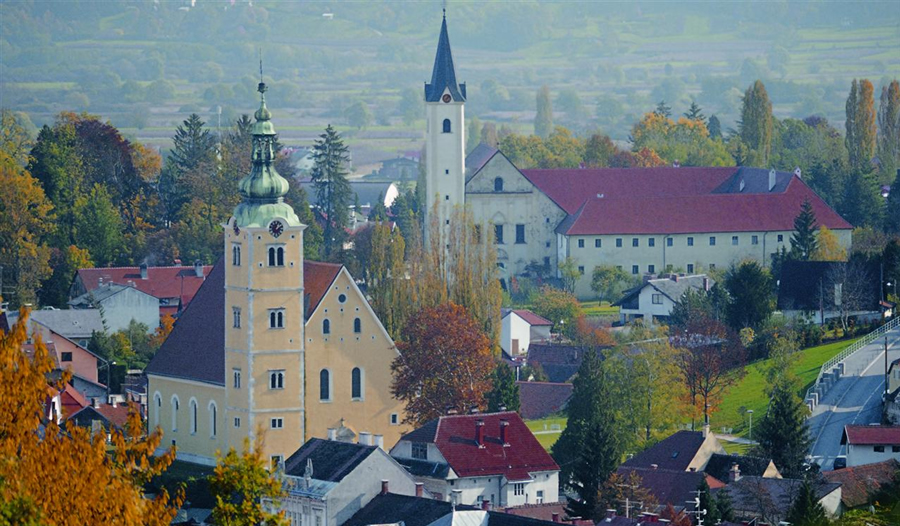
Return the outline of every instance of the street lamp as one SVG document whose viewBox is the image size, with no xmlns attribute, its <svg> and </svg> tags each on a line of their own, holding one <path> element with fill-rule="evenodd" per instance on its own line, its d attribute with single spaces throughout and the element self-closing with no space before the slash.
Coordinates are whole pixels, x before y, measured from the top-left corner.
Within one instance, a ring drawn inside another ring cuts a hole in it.
<svg viewBox="0 0 900 526">
<path fill-rule="evenodd" d="M 752 440 L 752 418 L 754 411 L 755 410 L 749 409 L 748 408 L 747 412 L 749 415 L 749 440 L 753 441 Z"/>
</svg>

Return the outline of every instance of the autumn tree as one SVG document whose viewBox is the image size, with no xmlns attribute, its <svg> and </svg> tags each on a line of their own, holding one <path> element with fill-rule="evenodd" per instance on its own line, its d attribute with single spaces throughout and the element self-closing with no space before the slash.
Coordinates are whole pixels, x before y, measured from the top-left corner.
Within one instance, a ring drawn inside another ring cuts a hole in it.
<svg viewBox="0 0 900 526">
<path fill-rule="evenodd" d="M 703 414 L 705 423 L 709 423 L 709 415 L 716 410 L 725 391 L 743 377 L 746 352 L 735 334 L 723 324 L 708 318 L 700 318 L 691 321 L 686 327 L 671 336 L 671 345 L 677 349 L 676 365 L 686 389 L 687 400 Z"/>
<path fill-rule="evenodd" d="M 739 133 L 741 140 L 751 151 L 751 164 L 762 166 L 768 165 L 773 136 L 774 120 L 772 113 L 772 106 L 765 87 L 761 81 L 757 80 L 746 91 L 742 100 L 741 119 L 739 123 Z"/>
<path fill-rule="evenodd" d="M 52 274 L 41 286 L 38 292 L 39 303 L 43 306 L 51 306 L 59 308 L 66 308 L 69 297 L 70 288 L 78 269 L 94 267 L 89 252 L 74 245 L 68 247 L 51 249 L 50 263 Z"/>
<path fill-rule="evenodd" d="M 491 375 L 491 389 L 486 396 L 488 412 L 495 412 L 503 410 L 515 411 L 518 412 L 520 407 L 519 388 L 517 384 L 514 370 L 508 365 L 501 360 L 494 369 Z"/>
<path fill-rule="evenodd" d="M 386 224 L 377 223 L 368 229 L 370 233 L 367 258 L 368 263 L 360 276 L 365 280 L 372 308 L 392 338 L 399 339 L 401 330 L 404 326 L 409 313 L 410 291 L 404 259 L 405 249 L 405 241 L 399 229 L 393 229 Z"/>
<path fill-rule="evenodd" d="M 889 177 L 893 176 L 900 165 L 900 82 L 895 79 L 887 86 L 883 86 L 880 99 L 877 119 L 878 123 L 878 154 L 883 167 L 883 172 Z"/>
<path fill-rule="evenodd" d="M 3 286 L 0 295 L 14 307 L 27 303 L 34 303 L 42 282 L 52 274 L 49 264 L 51 250 L 42 240 L 54 230 L 52 207 L 38 181 L 5 153 L 0 152 L 0 268 L 0 282 Z"/>
<path fill-rule="evenodd" d="M 817 237 L 817 247 L 810 257 L 814 261 L 846 261 L 847 257 L 847 251 L 841 244 L 835 233 L 823 225 L 819 229 Z"/>
<path fill-rule="evenodd" d="M 277 507 L 279 499 L 285 494 L 280 481 L 270 470 L 262 451 L 262 440 L 257 440 L 251 445 L 249 438 L 245 438 L 242 452 L 237 452 L 233 447 L 223 456 L 217 453 L 217 464 L 209 480 L 210 490 L 216 501 L 211 517 L 215 524 L 226 526 L 256 526 L 262 524 L 269 526 L 288 526 L 289 522 L 284 516 L 284 511 L 273 512 L 269 510 Z"/>
<path fill-rule="evenodd" d="M 121 217 L 112 202 L 111 197 L 105 186 L 95 183 L 88 192 L 77 199 L 75 203 L 74 212 L 75 219 L 74 232 L 75 245 L 88 250 L 94 263 L 100 266 L 109 266 L 114 263 L 123 262 L 124 240 L 122 232 L 124 227 Z"/>
<path fill-rule="evenodd" d="M 311 177 L 316 194 L 317 210 L 325 225 L 323 231 L 323 256 L 330 260 L 337 258 L 343 249 L 343 244 L 346 237 L 345 229 L 349 222 L 349 210 L 353 193 L 346 177 L 348 173 L 346 167 L 349 160 L 349 152 L 340 135 L 332 126 L 328 125 L 325 131 L 314 143 L 312 156 L 315 164 L 312 170 Z"/>
<path fill-rule="evenodd" d="M 24 167 L 28 162 L 29 152 L 33 144 L 33 139 L 28 127 L 35 128 L 25 113 L 15 112 L 4 108 L 0 110 L 0 151 L 11 159 L 14 163 Z"/>
<path fill-rule="evenodd" d="M 176 319 L 170 314 L 165 314 L 160 319 L 160 326 L 153 330 L 153 334 L 150 339 L 150 345 L 157 349 L 163 344 L 173 329 Z"/>
<path fill-rule="evenodd" d="M 583 315 L 580 303 L 574 295 L 568 292 L 546 285 L 541 288 L 537 297 L 532 304 L 532 310 L 537 314 L 553 322 L 553 331 L 572 337 L 576 334 L 577 327 L 576 321 Z"/>
<path fill-rule="evenodd" d="M 666 520 L 673 526 L 691 526 L 692 522 L 690 516 L 683 510 L 676 510 L 670 502 L 660 513 L 660 518 Z"/>
<path fill-rule="evenodd" d="M 599 301 L 612 301 L 619 298 L 625 290 L 632 286 L 636 285 L 636 280 L 622 269 L 616 266 L 608 265 L 599 265 L 594 268 L 592 275 L 591 286 L 591 290 L 595 292 Z"/>
<path fill-rule="evenodd" d="M 809 200 L 807 198 L 804 202 L 799 213 L 794 220 L 794 231 L 791 236 L 791 249 L 790 253 L 791 257 L 803 261 L 809 261 L 812 256 L 816 251 L 818 245 L 817 236 L 817 226 L 815 213 Z"/>
<path fill-rule="evenodd" d="M 610 166 L 610 161 L 619 151 L 608 135 L 596 133 L 591 135 L 586 142 L 585 146 L 584 163 L 590 167 L 606 167 Z"/>
<path fill-rule="evenodd" d="M 552 105 L 549 88 L 546 86 L 542 86 L 536 96 L 536 114 L 534 122 L 535 135 L 541 138 L 547 138 L 553 130 L 553 122 Z"/>
<path fill-rule="evenodd" d="M 0 430 L 0 509 L 10 504 L 29 516 L 16 518 L 13 523 L 76 525 L 81 524 L 143 524 L 161 526 L 170 524 L 183 500 L 183 490 L 172 496 L 164 489 L 153 499 L 144 498 L 144 484 L 166 470 L 176 456 L 173 448 L 161 456 L 153 456 L 162 441 L 162 431 L 158 429 L 146 435 L 136 406 L 131 406 L 124 430 L 112 429 L 109 447 L 104 433 L 92 436 L 88 429 L 73 426 L 61 429 L 54 419 L 46 420 L 42 417 L 49 386 L 47 379 L 55 365 L 46 347 L 37 337 L 33 356 L 26 355 L 21 349 L 27 338 L 27 310 L 22 310 L 18 321 L 8 333 L 0 332 Z M 67 372 L 52 388 L 60 389 L 70 377 Z"/>
<path fill-rule="evenodd" d="M 474 407 L 483 408 L 485 403 L 485 395 L 491 387 L 490 375 L 494 365 L 490 342 L 476 322 L 462 306 L 449 302 L 438 306 L 423 308 L 409 319 L 401 334 L 401 341 L 396 343 L 400 354 L 391 365 L 393 376 L 391 391 L 394 396 L 406 404 L 405 422 L 417 426 L 445 414 L 451 408 L 463 413 Z"/>
<path fill-rule="evenodd" d="M 644 486 L 642 479 L 636 471 L 629 471 L 626 477 L 617 473 L 613 473 L 604 485 L 603 493 L 607 497 L 607 502 L 621 515 L 628 513 L 630 517 L 635 517 L 641 512 L 647 510 L 653 510 L 658 503 L 656 498 L 649 489 Z M 628 507 L 626 510 L 626 502 Z"/>
<path fill-rule="evenodd" d="M 875 153 L 876 145 L 876 119 L 874 105 L 874 89 L 872 83 L 866 79 L 859 80 L 853 79 L 851 89 L 846 103 L 845 140 L 847 147 L 850 167 L 857 174 L 867 173 L 871 170 L 870 162 Z"/>
<path fill-rule="evenodd" d="M 676 121 L 655 112 L 645 114 L 641 120 L 633 126 L 631 133 L 632 149 L 636 153 L 646 149 L 653 151 L 668 164 L 676 162 L 685 166 L 728 166 L 734 163 L 723 142 L 711 139 L 707 128 L 703 121 L 681 117 Z"/>
</svg>

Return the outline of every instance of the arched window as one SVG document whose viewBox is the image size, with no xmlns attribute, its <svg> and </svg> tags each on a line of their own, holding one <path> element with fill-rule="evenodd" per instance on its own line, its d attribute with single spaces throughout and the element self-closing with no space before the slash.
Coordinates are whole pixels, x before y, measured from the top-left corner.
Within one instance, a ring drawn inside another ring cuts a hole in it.
<svg viewBox="0 0 900 526">
<path fill-rule="evenodd" d="M 284 328 L 284 309 L 271 309 L 269 312 L 269 328 Z"/>
<path fill-rule="evenodd" d="M 234 244 L 232 248 L 233 264 L 235 266 L 241 266 L 241 250 L 240 245 Z"/>
<path fill-rule="evenodd" d="M 501 177 L 497 177 L 494 181 L 494 191 L 497 192 L 503 192 L 503 184 L 504 186 L 503 180 Z"/>
<path fill-rule="evenodd" d="M 444 119 L 443 122 L 443 133 L 451 133 L 451 123 L 450 119 Z"/>
<path fill-rule="evenodd" d="M 351 377 L 351 395 L 352 399 L 362 399 L 362 372 L 360 368 L 357 367 L 352 370 Z"/>
<path fill-rule="evenodd" d="M 172 417 L 171 428 L 173 432 L 177 432 L 177 416 L 179 408 L 179 400 L 177 396 L 173 395 L 171 399 L 172 413 Z"/>
<path fill-rule="evenodd" d="M 330 401 L 330 372 L 326 369 L 322 369 L 320 373 L 320 401 Z"/>
<path fill-rule="evenodd" d="M 353 327 L 354 333 L 358 333 L 357 334 L 361 333 L 361 319 L 359 318 L 355 318 L 353 323 Z"/>
<path fill-rule="evenodd" d="M 284 266 L 284 248 L 282 247 L 277 247 L 276 253 L 277 257 L 277 266 Z"/>
<path fill-rule="evenodd" d="M 323 334 L 327 335 L 330 334 L 330 320 L 328 319 L 324 319 L 323 322 L 322 328 Z"/>
<path fill-rule="evenodd" d="M 210 437 L 215 438 L 217 434 L 217 407 L 214 401 L 210 401 L 208 408 L 209 412 L 210 420 Z"/>
<path fill-rule="evenodd" d="M 161 411 L 161 396 L 159 392 L 154 393 L 154 402 L 153 426 L 155 427 L 159 426 L 160 415 Z"/>
<path fill-rule="evenodd" d="M 191 415 L 190 416 L 190 434 L 197 434 L 198 422 L 198 405 L 195 399 L 191 399 L 190 402 Z"/>
<path fill-rule="evenodd" d="M 275 247 L 269 247 L 268 250 L 268 266 L 273 267 L 271 266 L 276 266 L 276 251 Z"/>
</svg>

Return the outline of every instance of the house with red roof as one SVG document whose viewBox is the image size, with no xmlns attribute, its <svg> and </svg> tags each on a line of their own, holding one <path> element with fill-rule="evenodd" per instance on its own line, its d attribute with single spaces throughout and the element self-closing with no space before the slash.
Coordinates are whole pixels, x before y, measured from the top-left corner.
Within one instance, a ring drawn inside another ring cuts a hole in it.
<svg viewBox="0 0 900 526">
<path fill-rule="evenodd" d="M 900 460 L 900 425 L 846 425 L 841 440 L 841 445 L 846 445 L 847 459 L 847 466 L 852 467 L 881 462 L 891 459 Z"/>
<path fill-rule="evenodd" d="M 512 357 L 526 354 L 531 342 L 543 342 L 550 341 L 552 322 L 526 309 L 501 309 L 501 336 L 500 343 L 501 349 Z"/>
<path fill-rule="evenodd" d="M 403 436 L 391 450 L 391 455 L 412 474 L 437 499 L 467 505 L 479 505 L 486 500 L 494 507 L 501 507 L 558 502 L 559 467 L 541 445 L 516 412 L 442 416 Z"/>
<path fill-rule="evenodd" d="M 528 264 L 541 263 L 555 271 L 566 258 L 574 260 L 582 276 L 576 281 L 576 293 L 581 299 L 593 296 L 590 286 L 592 269 L 599 265 L 616 266 L 635 276 L 681 271 L 692 274 L 751 258 L 768 266 L 772 255 L 784 248 L 789 251 L 793 222 L 804 202 L 811 202 L 818 224 L 832 230 L 846 249 L 850 246 L 852 226 L 832 209 L 804 182 L 801 168 L 788 172 L 748 167 L 676 167 L 572 169 L 519 169 L 499 150 L 483 144 L 474 149 L 466 159 L 465 202 L 472 209 L 476 222 L 493 223 L 498 251 L 498 264 L 507 277 L 523 274 Z"/>
</svg>

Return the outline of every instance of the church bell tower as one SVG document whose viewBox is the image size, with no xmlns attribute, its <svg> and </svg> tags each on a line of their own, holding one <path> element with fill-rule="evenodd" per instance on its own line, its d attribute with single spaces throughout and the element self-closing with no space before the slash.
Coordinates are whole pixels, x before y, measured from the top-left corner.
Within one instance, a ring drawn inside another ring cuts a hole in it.
<svg viewBox="0 0 900 526">
<path fill-rule="evenodd" d="M 446 13 L 444 13 L 431 81 L 424 88 L 426 111 L 426 191 L 425 234 L 427 240 L 432 221 L 438 221 L 443 231 L 449 223 L 454 205 L 464 205 L 465 167 L 465 117 L 466 85 L 458 83 L 452 56 L 447 27 Z M 438 217 L 434 217 L 436 205 Z"/>
</svg>

